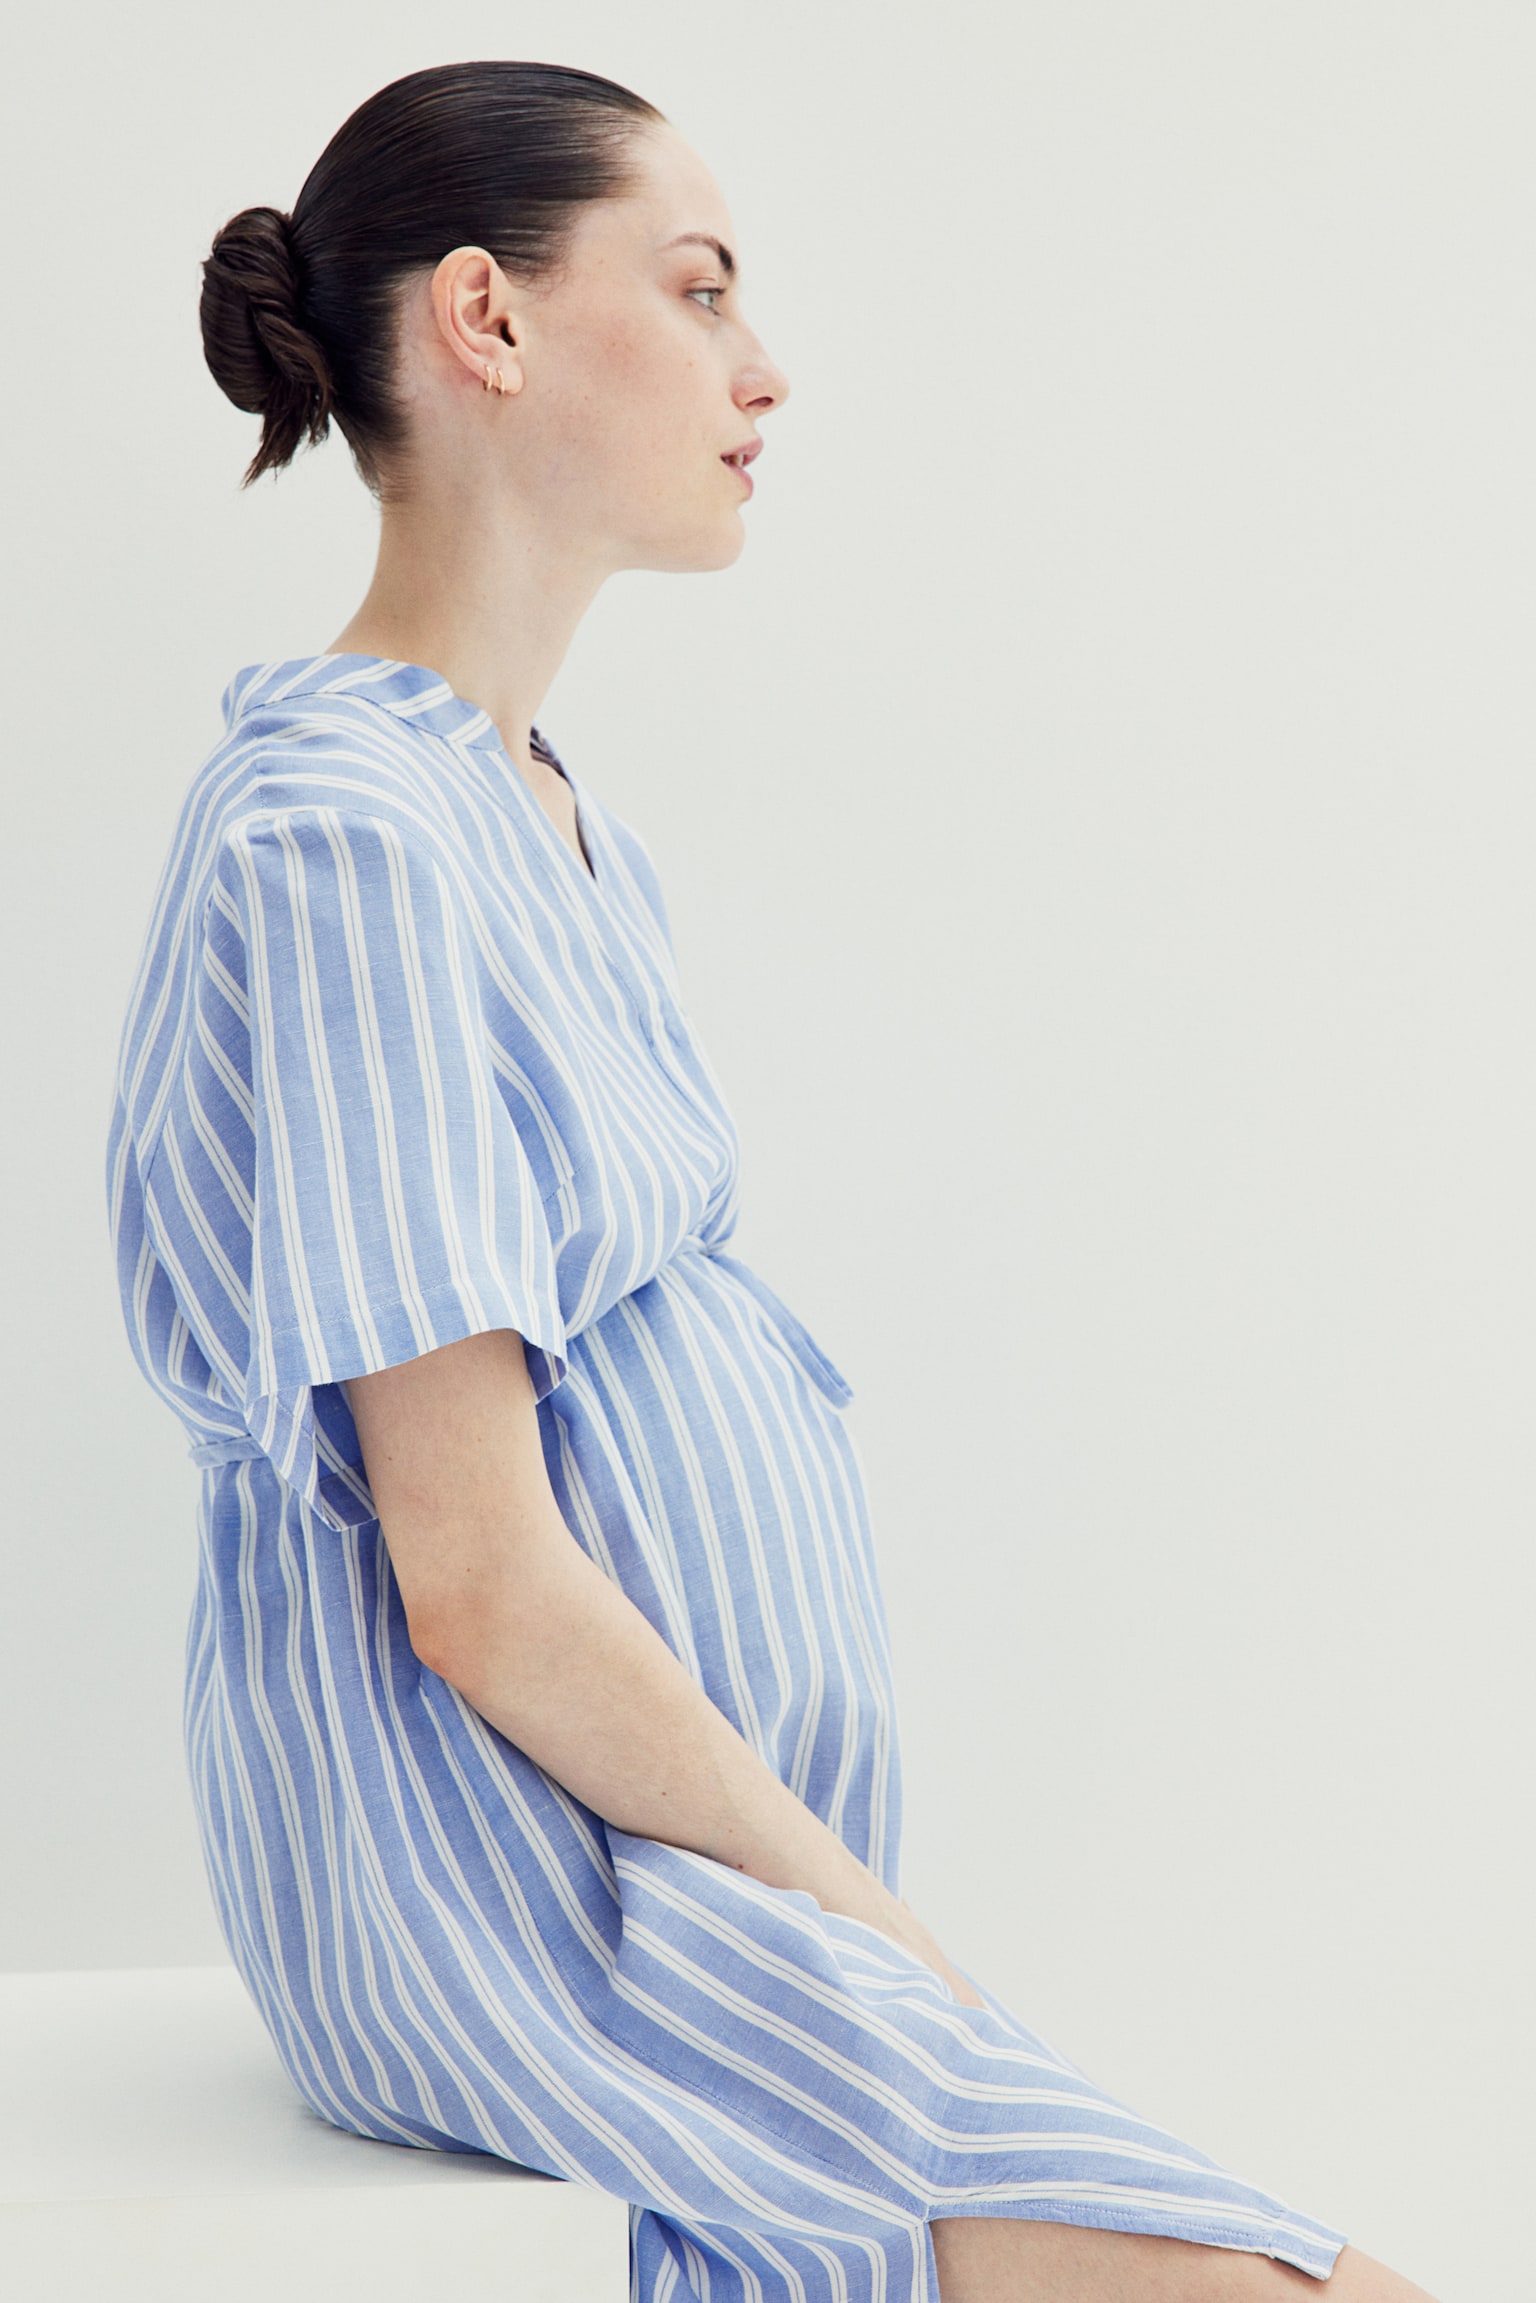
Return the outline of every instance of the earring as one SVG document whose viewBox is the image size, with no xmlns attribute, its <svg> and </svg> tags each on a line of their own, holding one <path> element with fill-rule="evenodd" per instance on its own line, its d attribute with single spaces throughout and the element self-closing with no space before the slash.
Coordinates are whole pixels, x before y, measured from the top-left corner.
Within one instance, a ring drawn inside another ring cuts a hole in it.
<svg viewBox="0 0 1536 2303">
<path fill-rule="evenodd" d="M 484 370 L 484 388 L 488 393 L 496 386 L 498 373 L 493 362 L 487 359 L 483 364 Z"/>
</svg>

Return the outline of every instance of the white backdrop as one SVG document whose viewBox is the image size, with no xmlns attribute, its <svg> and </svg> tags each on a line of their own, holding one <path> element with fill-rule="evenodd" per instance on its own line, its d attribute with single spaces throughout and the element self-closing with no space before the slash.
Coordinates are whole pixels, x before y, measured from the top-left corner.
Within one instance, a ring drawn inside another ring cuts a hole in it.
<svg viewBox="0 0 1536 2303">
<path fill-rule="evenodd" d="M 1527 2303 L 1532 2153 L 1532 1386 L 1536 1373 L 1531 863 L 1536 15 L 1492 0 L 792 1 L 748 14 L 705 1 L 104 7 L 32 13 L 4 73 L 6 502 L 4 897 L 4 1795 L 0 1965 L 153 1964 L 220 1956 L 192 1837 L 176 1716 L 196 1481 L 121 1340 L 101 1209 L 101 1148 L 118 1020 L 169 824 L 238 665 L 325 646 L 366 584 L 374 515 L 339 442 L 243 497 L 235 484 L 255 437 L 200 368 L 197 263 L 236 206 L 290 201 L 323 142 L 364 94 L 405 70 L 462 56 L 527 54 L 610 72 L 659 102 L 716 166 L 745 245 L 748 309 L 795 386 L 768 433 L 744 560 L 714 579 L 626 578 L 601 598 L 540 718 L 574 768 L 649 837 L 668 888 L 687 986 L 743 1125 L 749 1200 L 740 1243 L 848 1372 L 880 1527 L 905 1708 L 909 1896 L 956 1955 L 1114 2091 L 1460 2303 Z"/>
</svg>

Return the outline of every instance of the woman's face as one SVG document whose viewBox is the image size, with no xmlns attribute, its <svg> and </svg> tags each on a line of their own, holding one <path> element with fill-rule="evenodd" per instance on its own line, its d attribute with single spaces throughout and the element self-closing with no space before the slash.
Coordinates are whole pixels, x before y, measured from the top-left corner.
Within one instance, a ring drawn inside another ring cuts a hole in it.
<svg viewBox="0 0 1536 2303">
<path fill-rule="evenodd" d="M 740 511 L 753 489 L 742 463 L 757 454 L 759 421 L 787 397 L 788 385 L 744 319 L 734 229 L 719 189 L 700 159 L 672 128 L 645 126 L 631 138 L 633 185 L 623 197 L 583 207 L 559 272 L 531 288 L 494 274 L 508 303 L 506 330 L 494 348 L 515 389 L 511 398 L 483 393 L 474 413 L 513 483 L 518 503 L 583 558 L 613 570 L 703 571 L 730 565 L 745 543 Z M 481 310 L 481 326 L 495 323 L 495 301 Z"/>
</svg>

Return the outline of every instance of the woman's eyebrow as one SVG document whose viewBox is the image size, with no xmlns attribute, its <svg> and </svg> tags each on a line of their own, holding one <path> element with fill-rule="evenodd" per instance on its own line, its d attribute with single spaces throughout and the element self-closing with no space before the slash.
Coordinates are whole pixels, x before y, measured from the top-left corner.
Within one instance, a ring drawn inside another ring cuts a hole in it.
<svg viewBox="0 0 1536 2303">
<path fill-rule="evenodd" d="M 727 277 L 734 276 L 736 269 L 736 261 L 731 250 L 719 240 L 711 235 L 699 232 L 687 232 L 664 244 L 664 250 L 687 244 L 697 244 L 706 246 L 714 250 Z"/>
</svg>

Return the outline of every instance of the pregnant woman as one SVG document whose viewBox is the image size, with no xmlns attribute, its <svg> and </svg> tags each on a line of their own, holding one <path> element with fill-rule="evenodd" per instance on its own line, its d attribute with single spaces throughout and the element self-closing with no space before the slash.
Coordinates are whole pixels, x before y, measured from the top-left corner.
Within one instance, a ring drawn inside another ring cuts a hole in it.
<svg viewBox="0 0 1536 2303">
<path fill-rule="evenodd" d="M 164 873 L 125 1033 L 109 1175 L 125 1311 L 144 1374 L 183 1422 L 205 1481 L 185 1723 L 202 1843 L 227 1943 L 297 2089 L 330 2122 L 399 2145 L 496 2154 L 630 2201 L 638 2303 L 1011 2303 L 1012 2298 L 1279 2301 L 1325 2282 L 1338 2303 L 1404 2303 L 1417 2292 L 1310 2219 L 1114 2102 L 950 1961 L 897 1892 L 899 1778 L 885 1621 L 841 1377 L 789 1310 L 728 1250 L 737 1206 L 732 1126 L 679 994 L 661 895 L 644 847 L 561 762 L 535 718 L 584 610 L 615 571 L 721 569 L 737 557 L 762 427 L 788 386 L 744 318 L 734 230 L 711 174 L 652 106 L 584 72 L 495 61 L 414 73 L 366 101 L 322 153 L 291 214 L 249 208 L 219 232 L 205 268 L 201 323 L 210 370 L 234 403 L 264 419 L 250 479 L 338 425 L 382 513 L 377 574 L 355 617 L 323 653 L 244 667 L 227 686 L 224 734 L 190 786 Z"/>
</svg>

